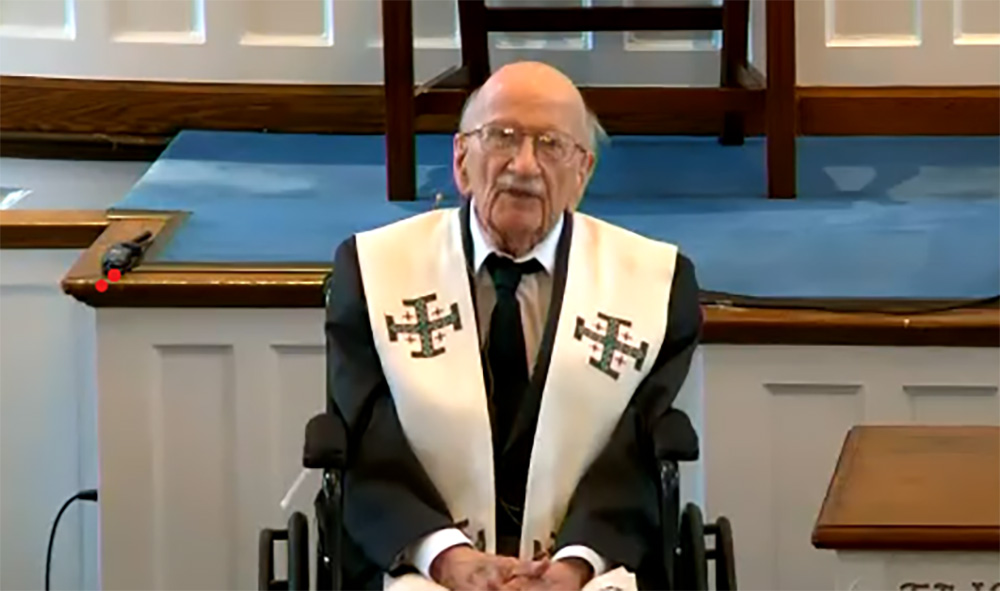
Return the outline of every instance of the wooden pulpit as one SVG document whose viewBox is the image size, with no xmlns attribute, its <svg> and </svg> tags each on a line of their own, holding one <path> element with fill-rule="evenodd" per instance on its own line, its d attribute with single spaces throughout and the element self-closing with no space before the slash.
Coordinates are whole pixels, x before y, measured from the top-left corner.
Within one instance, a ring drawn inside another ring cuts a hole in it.
<svg viewBox="0 0 1000 591">
<path fill-rule="evenodd" d="M 811 537 L 815 548 L 835 550 L 837 554 L 836 590 L 959 591 L 1000 591 L 1000 427 L 984 426 L 858 426 L 849 432 Z"/>
</svg>

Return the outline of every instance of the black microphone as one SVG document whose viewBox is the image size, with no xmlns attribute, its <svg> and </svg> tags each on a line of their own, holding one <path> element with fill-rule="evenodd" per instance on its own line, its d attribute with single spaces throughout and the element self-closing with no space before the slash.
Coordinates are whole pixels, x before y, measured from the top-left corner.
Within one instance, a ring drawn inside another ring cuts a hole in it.
<svg viewBox="0 0 1000 591">
<path fill-rule="evenodd" d="M 106 276 L 110 270 L 116 269 L 123 273 L 131 270 L 140 262 L 152 236 L 151 231 L 145 231 L 133 240 L 118 242 L 112 245 L 107 249 L 102 257 L 102 272 Z"/>
</svg>

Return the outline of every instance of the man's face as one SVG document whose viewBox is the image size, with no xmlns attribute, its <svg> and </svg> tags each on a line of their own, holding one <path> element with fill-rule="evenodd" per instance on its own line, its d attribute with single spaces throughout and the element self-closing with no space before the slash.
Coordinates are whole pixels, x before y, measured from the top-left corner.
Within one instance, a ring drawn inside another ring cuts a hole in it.
<svg viewBox="0 0 1000 591">
<path fill-rule="evenodd" d="M 499 247 L 513 254 L 522 254 L 536 244 L 549 232 L 563 212 L 576 206 L 584 190 L 595 159 L 587 147 L 585 118 L 580 105 L 576 102 L 528 89 L 505 91 L 501 89 L 482 99 L 476 126 L 470 133 L 456 135 L 454 164 L 456 181 L 463 194 L 474 196 L 477 215 Z"/>
</svg>

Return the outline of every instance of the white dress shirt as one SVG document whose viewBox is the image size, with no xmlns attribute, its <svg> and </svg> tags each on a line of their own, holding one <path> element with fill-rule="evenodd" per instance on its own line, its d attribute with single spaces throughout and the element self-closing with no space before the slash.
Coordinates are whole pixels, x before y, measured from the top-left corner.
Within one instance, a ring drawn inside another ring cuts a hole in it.
<svg viewBox="0 0 1000 591">
<path fill-rule="evenodd" d="M 528 365 L 530 375 L 533 371 L 545 327 L 552 290 L 557 248 L 563 227 L 563 218 L 561 215 L 556 225 L 544 239 L 531 251 L 515 261 L 522 262 L 536 258 L 545 270 L 523 276 L 516 292 L 521 311 Z M 473 248 L 473 267 L 475 271 L 476 301 L 481 347 L 485 345 L 496 296 L 492 279 L 484 264 L 487 257 L 496 250 L 483 229 L 473 209 L 470 215 L 470 230 Z M 431 564 L 440 553 L 456 545 L 474 545 L 459 529 L 450 528 L 437 531 L 423 538 L 407 550 L 406 562 L 412 565 L 429 578 Z M 606 572 L 606 562 L 598 553 L 586 546 L 572 545 L 558 550 L 552 558 L 556 560 L 574 557 L 585 560 L 593 567 L 595 577 Z"/>
</svg>

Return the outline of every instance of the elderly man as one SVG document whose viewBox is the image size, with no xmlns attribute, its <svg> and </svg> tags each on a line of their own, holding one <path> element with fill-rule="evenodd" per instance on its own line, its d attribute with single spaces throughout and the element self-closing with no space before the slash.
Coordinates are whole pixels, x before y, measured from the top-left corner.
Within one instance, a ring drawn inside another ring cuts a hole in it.
<svg viewBox="0 0 1000 591">
<path fill-rule="evenodd" d="M 672 245 L 645 238 L 575 211 L 593 171 L 599 127 L 572 82 L 550 66 L 531 62 L 511 64 L 497 71 L 468 101 L 454 145 L 453 170 L 457 187 L 466 198 L 460 208 L 436 210 L 348 238 L 336 252 L 326 327 L 334 407 L 348 425 L 352 457 L 345 485 L 348 585 L 376 587 L 409 577 L 453 589 L 577 589 L 610 571 L 634 573 L 640 584 L 663 584 L 645 575 L 662 570 L 656 476 L 649 426 L 671 406 L 686 376 L 702 325 L 693 264 Z"/>
</svg>

